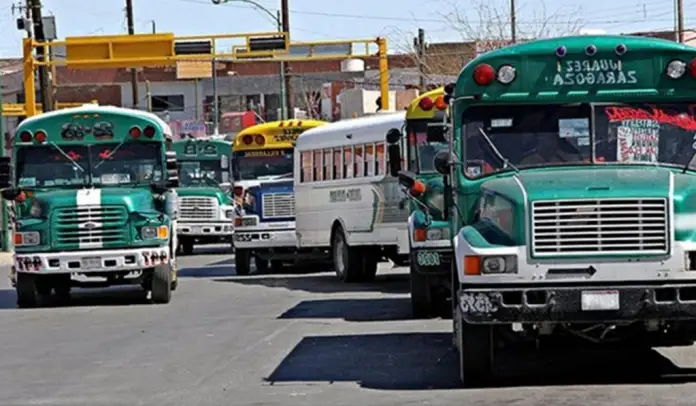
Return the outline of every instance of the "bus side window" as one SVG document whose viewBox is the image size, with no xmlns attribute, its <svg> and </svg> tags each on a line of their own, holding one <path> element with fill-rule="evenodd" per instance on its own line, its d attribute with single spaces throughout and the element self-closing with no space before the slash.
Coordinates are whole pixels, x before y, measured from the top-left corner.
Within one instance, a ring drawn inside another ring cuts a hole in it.
<svg viewBox="0 0 696 406">
<path fill-rule="evenodd" d="M 365 148 L 364 172 L 364 176 L 375 176 L 375 155 L 374 144 L 368 144 Z"/>
<path fill-rule="evenodd" d="M 314 175 L 313 180 L 316 181 L 321 181 L 323 180 L 322 173 L 323 164 L 322 159 L 322 152 L 321 150 L 318 150 L 314 151 L 314 158 L 313 169 Z"/>
<path fill-rule="evenodd" d="M 344 172 L 344 179 L 350 179 L 354 177 L 353 166 L 353 147 L 344 147 L 344 158 L 343 162 Z"/>
<path fill-rule="evenodd" d="M 385 143 L 379 143 L 376 145 L 375 164 L 375 175 L 380 176 L 386 174 L 385 155 Z"/>
<path fill-rule="evenodd" d="M 341 175 L 342 170 L 341 157 L 341 149 L 336 147 L 333 151 L 333 179 L 342 179 L 342 173 Z"/>
<path fill-rule="evenodd" d="M 331 168 L 332 164 L 332 150 L 328 149 L 326 149 L 323 153 L 323 158 L 324 162 L 323 169 L 323 179 L 326 180 L 332 180 L 332 172 Z"/>
<path fill-rule="evenodd" d="M 355 177 L 364 177 L 364 167 L 363 163 L 364 159 L 364 149 L 363 145 L 359 145 L 354 147 L 354 165 Z"/>
<path fill-rule="evenodd" d="M 302 168 L 300 182 L 311 182 L 312 174 L 312 151 L 301 152 L 301 162 Z"/>
</svg>

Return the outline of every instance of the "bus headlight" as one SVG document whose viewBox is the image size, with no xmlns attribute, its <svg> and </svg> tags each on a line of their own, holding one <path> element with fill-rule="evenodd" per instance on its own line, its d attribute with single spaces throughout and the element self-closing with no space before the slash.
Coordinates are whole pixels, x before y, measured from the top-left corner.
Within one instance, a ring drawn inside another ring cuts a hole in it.
<svg viewBox="0 0 696 406">
<path fill-rule="evenodd" d="M 426 230 L 426 240 L 438 240 L 449 239 L 449 229 L 447 228 L 430 228 Z"/>
<path fill-rule="evenodd" d="M 225 213 L 225 217 L 230 220 L 235 218 L 235 211 L 233 210 L 226 210 Z"/>
<path fill-rule="evenodd" d="M 15 232 L 14 235 L 13 242 L 15 246 L 35 246 L 40 244 L 40 236 L 39 232 Z"/>
<path fill-rule="evenodd" d="M 39 201 L 35 199 L 30 208 L 30 213 L 29 211 L 30 216 L 35 217 L 41 217 L 43 213 L 42 207 Z"/>
<path fill-rule="evenodd" d="M 158 239 L 167 239 L 169 236 L 169 230 L 167 226 L 145 226 L 141 228 L 141 238 L 145 240 Z"/>
<path fill-rule="evenodd" d="M 517 258 L 514 256 L 492 256 L 488 257 L 483 257 L 481 260 L 481 274 L 490 274 L 513 273 L 517 272 Z"/>
</svg>

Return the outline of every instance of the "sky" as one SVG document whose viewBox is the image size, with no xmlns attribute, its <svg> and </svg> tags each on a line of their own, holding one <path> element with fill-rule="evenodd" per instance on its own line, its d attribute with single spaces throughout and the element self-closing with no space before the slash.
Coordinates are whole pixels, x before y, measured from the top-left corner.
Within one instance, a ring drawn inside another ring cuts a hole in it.
<svg viewBox="0 0 696 406">
<path fill-rule="evenodd" d="M 508 16 L 509 4 L 503 0 L 289 0 L 291 36 L 293 41 L 359 39 L 387 36 L 391 51 L 405 50 L 409 45 L 418 28 L 424 28 L 428 42 L 454 41 L 479 36 L 493 25 L 496 30 L 500 24 L 489 24 L 492 10 Z M 518 30 L 521 34 L 537 32 L 543 23 L 555 33 L 563 32 L 570 24 L 589 29 L 600 29 L 610 33 L 622 33 L 652 30 L 671 30 L 674 26 L 674 2 L 669 0 L 643 0 L 638 2 L 627 0 L 551 0 L 546 2 L 517 0 Z M 250 5 L 236 0 L 224 5 L 214 5 L 211 0 L 133 0 L 136 33 L 151 33 L 153 20 L 157 32 L 172 32 L 179 36 L 201 34 L 224 34 L 274 31 L 276 26 L 269 16 Z M 43 14 L 55 16 L 59 38 L 70 36 L 118 34 L 126 33 L 125 0 L 43 0 Z M 0 0 L 0 57 L 18 57 L 21 53 L 21 39 L 24 33 L 17 30 L 15 22 L 19 12 L 12 10 L 12 3 L 19 5 L 24 1 L 14 0 Z M 684 0 L 685 28 L 696 28 L 696 0 Z M 280 6 L 280 0 L 256 0 L 274 14 Z M 455 23 L 457 14 L 467 20 L 467 24 Z M 476 4 L 494 4 L 483 10 L 477 9 Z"/>
</svg>

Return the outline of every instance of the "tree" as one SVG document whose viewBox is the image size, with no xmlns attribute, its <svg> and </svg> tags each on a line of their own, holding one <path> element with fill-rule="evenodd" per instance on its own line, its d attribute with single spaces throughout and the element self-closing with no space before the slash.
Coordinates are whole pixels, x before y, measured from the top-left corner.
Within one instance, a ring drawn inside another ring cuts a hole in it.
<svg viewBox="0 0 696 406">
<path fill-rule="evenodd" d="M 512 44 L 511 13 L 509 0 L 471 0 L 463 4 L 450 0 L 441 15 L 448 27 L 458 33 L 462 42 L 435 43 L 427 44 L 424 58 L 419 58 L 415 45 L 411 52 L 417 61 L 422 63 L 426 74 L 438 74 L 457 75 L 463 66 L 470 60 L 483 53 Z M 549 13 L 544 4 L 535 3 L 535 9 L 525 13 L 525 5 L 517 6 L 516 40 L 520 42 L 535 39 L 577 34 L 582 27 L 582 22 L 577 17 L 580 13 L 580 8 L 568 8 Z"/>
</svg>

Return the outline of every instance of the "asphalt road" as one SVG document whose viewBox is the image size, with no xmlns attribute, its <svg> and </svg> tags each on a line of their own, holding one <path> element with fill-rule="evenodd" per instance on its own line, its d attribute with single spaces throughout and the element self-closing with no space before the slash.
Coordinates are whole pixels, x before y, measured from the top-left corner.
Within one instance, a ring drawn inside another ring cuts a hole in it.
<svg viewBox="0 0 696 406">
<path fill-rule="evenodd" d="M 179 259 L 183 278 L 171 304 L 159 306 L 146 304 L 138 293 L 127 289 L 77 292 L 71 307 L 15 310 L 15 295 L 9 288 L 0 291 L 0 405 L 187 405 L 451 405 L 456 404 L 533 406 L 541 405 L 693 405 L 696 394 L 696 350 L 692 347 L 637 353 L 587 353 L 549 354 L 521 362 L 504 363 L 502 388 L 466 390 L 458 386 L 456 353 L 451 349 L 450 321 L 438 320 L 418 321 L 409 319 L 408 280 L 403 269 L 383 269 L 377 282 L 365 285 L 341 286 L 330 274 L 311 272 L 235 277 L 232 256 L 222 249 Z"/>
</svg>

